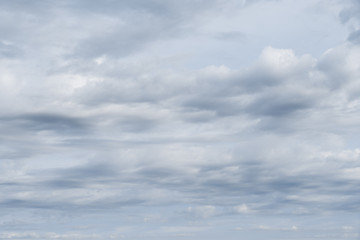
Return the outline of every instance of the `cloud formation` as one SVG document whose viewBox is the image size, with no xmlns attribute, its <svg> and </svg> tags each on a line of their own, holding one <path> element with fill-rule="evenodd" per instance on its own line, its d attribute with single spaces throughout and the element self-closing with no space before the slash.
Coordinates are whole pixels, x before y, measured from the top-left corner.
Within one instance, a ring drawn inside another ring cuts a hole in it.
<svg viewBox="0 0 360 240">
<path fill-rule="evenodd" d="M 153 238 L 218 239 L 226 235 L 230 239 L 248 238 L 255 239 L 330 239 L 358 239 L 356 214 L 360 209 L 358 198 L 360 175 L 358 138 L 359 134 L 360 52 L 358 41 L 358 1 L 337 2 L 330 8 L 322 1 L 244 1 L 103 1 L 53 1 L 29 3 L 17 0 L 0 3 L 0 123 L 0 208 L 2 212 L 0 223 L 0 239 L 143 239 Z M 289 11 L 302 19 L 323 17 L 323 22 L 314 22 L 311 35 L 298 20 L 289 21 Z M 288 32 L 295 28 L 306 36 L 295 42 Z M 279 27 L 274 33 L 258 26 L 265 22 Z M 329 26 L 341 29 L 341 36 Z M 335 25 L 333 16 L 339 16 Z M 306 44 L 317 47 L 312 50 Z"/>
</svg>

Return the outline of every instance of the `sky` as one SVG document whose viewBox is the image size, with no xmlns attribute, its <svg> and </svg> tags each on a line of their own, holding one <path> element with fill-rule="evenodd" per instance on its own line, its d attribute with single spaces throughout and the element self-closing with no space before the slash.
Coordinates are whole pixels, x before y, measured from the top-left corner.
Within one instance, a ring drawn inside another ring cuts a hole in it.
<svg viewBox="0 0 360 240">
<path fill-rule="evenodd" d="M 360 0 L 111 0 L 0 0 L 0 239 L 95 239 L 264 240 L 318 240 L 360 239 Z"/>
</svg>

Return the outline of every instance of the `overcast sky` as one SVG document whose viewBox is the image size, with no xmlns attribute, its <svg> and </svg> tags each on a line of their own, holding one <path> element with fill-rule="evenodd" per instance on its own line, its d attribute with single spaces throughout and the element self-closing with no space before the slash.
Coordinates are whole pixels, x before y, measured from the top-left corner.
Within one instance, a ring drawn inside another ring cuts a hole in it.
<svg viewBox="0 0 360 240">
<path fill-rule="evenodd" d="M 218 240 L 269 240 L 360 239 L 360 2 L 355 0 L 57 0 L 0 0 L 0 239 L 118 239 L 141 240 L 149 239 Z"/>
</svg>

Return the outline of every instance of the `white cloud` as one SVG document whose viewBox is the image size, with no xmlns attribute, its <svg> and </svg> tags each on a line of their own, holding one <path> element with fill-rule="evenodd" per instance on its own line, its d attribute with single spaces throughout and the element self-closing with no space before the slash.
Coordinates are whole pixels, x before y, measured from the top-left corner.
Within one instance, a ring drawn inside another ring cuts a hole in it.
<svg viewBox="0 0 360 240">
<path fill-rule="evenodd" d="M 271 231 L 297 231 L 298 229 L 298 227 L 296 226 L 287 227 L 281 228 L 268 226 L 260 225 L 256 228 L 260 230 Z"/>
<path fill-rule="evenodd" d="M 192 207 L 188 207 L 187 211 L 191 214 L 192 214 L 196 217 L 203 218 L 205 219 L 214 216 L 216 212 L 216 208 L 215 206 L 207 205 L 205 206 L 200 206 Z"/>
<path fill-rule="evenodd" d="M 242 204 L 234 207 L 234 210 L 236 213 L 240 213 L 244 214 L 253 212 L 246 204 Z"/>
</svg>

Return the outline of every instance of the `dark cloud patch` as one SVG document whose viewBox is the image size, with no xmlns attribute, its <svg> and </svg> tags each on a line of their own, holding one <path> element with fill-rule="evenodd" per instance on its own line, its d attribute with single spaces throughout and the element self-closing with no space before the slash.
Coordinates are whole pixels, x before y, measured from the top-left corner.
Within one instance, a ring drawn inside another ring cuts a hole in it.
<svg viewBox="0 0 360 240">
<path fill-rule="evenodd" d="M 349 41 L 355 44 L 360 44 L 360 30 L 357 30 L 353 32 L 349 35 L 348 40 Z"/>
<path fill-rule="evenodd" d="M 239 76 L 240 80 L 227 79 L 221 82 L 215 82 L 209 91 L 201 89 L 197 95 L 189 97 L 183 101 L 184 110 L 191 121 L 191 116 L 199 121 L 203 118 L 206 121 L 229 116 L 240 115 L 247 115 L 282 118 L 285 119 L 295 114 L 315 107 L 319 97 L 309 93 L 305 93 L 306 86 L 302 86 L 298 89 L 294 89 L 290 80 L 285 80 L 280 77 L 275 77 L 270 73 L 260 70 L 252 75 Z"/>
<path fill-rule="evenodd" d="M 355 0 L 352 0 L 348 2 L 348 6 L 343 9 L 339 14 L 340 21 L 344 24 L 346 24 L 352 21 L 355 22 L 355 26 L 356 30 L 352 30 L 347 39 L 350 42 L 354 44 L 359 44 L 360 42 L 360 29 L 359 31 L 360 23 L 360 5 L 359 1 Z"/>
<path fill-rule="evenodd" d="M 0 206 L 2 206 L 6 208 L 24 208 L 43 209 L 53 209 L 55 208 L 60 209 L 64 208 L 61 205 L 43 202 L 43 201 L 40 202 L 31 200 L 13 199 L 7 199 L 0 202 Z"/>
<path fill-rule="evenodd" d="M 280 117 L 292 114 L 297 112 L 311 107 L 314 103 L 308 97 L 304 96 L 297 96 L 297 94 L 292 95 L 292 94 L 271 94 L 267 96 L 262 96 L 256 100 L 247 107 L 247 113 L 263 116 Z"/>
<path fill-rule="evenodd" d="M 148 168 L 144 168 L 137 172 L 140 176 L 142 176 L 150 178 L 163 179 L 176 175 L 178 172 L 175 171 L 170 169 L 164 168 L 156 168 L 150 167 Z"/>
<path fill-rule="evenodd" d="M 339 16 L 342 23 L 346 23 L 353 18 L 359 18 L 358 12 L 360 9 L 360 5 L 359 1 L 355 0 L 350 0 L 348 3 L 347 7 L 345 7 L 341 12 L 340 10 Z"/>
<path fill-rule="evenodd" d="M 337 177 L 329 179 L 328 175 L 303 173 L 295 175 L 289 175 L 281 173 L 275 166 L 258 165 L 252 169 L 248 167 L 240 165 L 240 170 L 231 174 L 223 169 L 215 170 L 210 175 L 204 174 L 197 177 L 201 180 L 200 190 L 196 190 L 202 199 L 201 192 L 207 189 L 206 195 L 210 203 L 214 203 L 219 195 L 231 197 L 244 202 L 255 201 L 261 206 L 263 204 L 267 205 L 266 211 L 269 207 L 268 203 L 273 202 L 271 208 L 274 209 L 280 209 L 284 207 L 284 204 L 296 206 L 301 206 L 305 208 L 311 209 L 315 206 L 322 211 L 331 211 L 338 208 L 339 203 L 344 201 L 338 200 L 335 196 L 342 196 L 355 209 L 360 206 L 353 203 L 353 198 L 357 192 L 354 181 L 353 183 Z M 234 204 L 230 198 L 223 204 Z M 347 190 L 352 189 L 352 191 Z"/>
<path fill-rule="evenodd" d="M 12 199 L 8 199 L 0 202 L 0 206 L 10 209 L 32 209 L 45 211 L 50 210 L 75 211 L 81 213 L 85 210 L 86 211 L 95 211 L 107 209 L 111 209 L 137 205 L 144 203 L 144 200 L 140 198 L 129 198 L 125 199 L 101 199 L 101 201 L 93 201 L 89 203 L 77 203 L 75 200 L 74 202 L 64 201 L 57 199 L 52 199 L 40 201 L 32 200 Z"/>
<path fill-rule="evenodd" d="M 185 102 L 184 103 L 184 107 L 189 108 L 190 112 L 192 110 L 201 110 L 210 111 L 215 113 L 217 117 L 223 117 L 235 115 L 239 113 L 241 111 L 242 107 L 241 103 L 226 98 L 206 97 L 202 96 L 204 97 L 196 97 L 192 99 L 190 99 Z"/>
<path fill-rule="evenodd" d="M 100 183 L 103 181 L 116 180 L 121 172 L 115 165 L 109 164 L 104 160 L 104 163 L 82 165 L 80 166 L 67 168 L 57 169 L 50 169 L 32 173 L 35 174 L 39 174 L 47 178 L 49 180 L 40 182 L 40 185 L 43 185 L 47 187 L 53 187 L 54 189 L 69 188 L 86 188 L 87 185 L 96 183 Z"/>
<path fill-rule="evenodd" d="M 112 165 L 111 164 L 107 164 L 106 161 L 103 164 L 87 165 L 65 169 L 57 169 L 55 172 L 59 174 L 64 179 L 73 179 L 85 181 L 90 179 L 106 178 L 110 178 L 116 176 L 118 172 L 116 168 Z"/>
<path fill-rule="evenodd" d="M 348 22 L 351 19 L 356 16 L 356 9 L 354 8 L 349 8 L 342 10 L 339 14 L 340 21 L 344 24 Z"/>
<path fill-rule="evenodd" d="M 26 131 L 51 131 L 55 132 L 59 134 L 73 134 L 86 133 L 89 129 L 89 124 L 83 119 L 59 114 L 45 113 L 35 113 L 31 114 L 26 114 L 14 116 L 1 117 L 2 123 L 12 127 L 16 126 Z"/>
<path fill-rule="evenodd" d="M 83 182 L 78 180 L 64 179 L 56 179 L 58 180 L 53 180 L 47 181 L 43 184 L 47 185 L 50 189 L 69 189 L 73 188 L 75 188 L 73 189 L 86 187 L 86 183 Z"/>
<path fill-rule="evenodd" d="M 235 81 L 233 81 L 234 86 L 240 87 L 241 91 L 244 92 L 257 92 L 262 91 L 268 88 L 276 86 L 282 83 L 283 79 L 282 78 L 271 73 L 266 69 L 262 69 L 261 68 L 249 72 L 242 75 Z"/>
<path fill-rule="evenodd" d="M 147 166 L 149 167 L 142 167 L 136 171 L 136 182 L 141 183 L 145 183 L 150 186 L 154 187 L 157 189 L 161 189 L 165 191 L 174 191 L 180 194 L 185 194 L 185 199 L 187 194 L 192 195 L 192 192 L 195 191 L 197 184 L 197 175 L 192 175 L 180 170 L 172 168 Z M 181 203 L 184 200 L 180 200 Z"/>
</svg>

